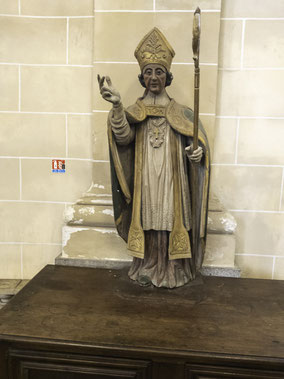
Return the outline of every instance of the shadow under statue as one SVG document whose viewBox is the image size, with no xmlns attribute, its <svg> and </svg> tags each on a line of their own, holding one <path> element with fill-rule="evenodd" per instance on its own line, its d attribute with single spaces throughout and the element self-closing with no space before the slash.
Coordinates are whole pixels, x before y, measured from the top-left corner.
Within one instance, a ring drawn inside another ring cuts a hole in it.
<svg viewBox="0 0 284 379">
<path fill-rule="evenodd" d="M 129 253 L 134 257 L 128 276 L 142 285 L 171 288 L 180 287 L 193 280 L 201 267 L 205 250 L 207 222 L 210 163 L 210 153 L 206 133 L 197 117 L 198 131 L 198 147 L 193 150 L 194 124 L 194 112 L 189 108 L 178 103 L 167 94 L 166 87 L 171 84 L 173 78 L 170 68 L 175 52 L 159 29 L 153 28 L 141 41 L 135 51 L 135 56 L 138 61 L 141 71 L 139 78 L 141 84 L 145 89 L 144 94 L 131 106 L 124 109 L 119 92 L 113 87 L 110 77 L 98 77 L 100 92 L 103 98 L 113 104 L 108 119 L 108 138 L 109 142 L 114 216 L 118 234 L 126 241 Z"/>
</svg>

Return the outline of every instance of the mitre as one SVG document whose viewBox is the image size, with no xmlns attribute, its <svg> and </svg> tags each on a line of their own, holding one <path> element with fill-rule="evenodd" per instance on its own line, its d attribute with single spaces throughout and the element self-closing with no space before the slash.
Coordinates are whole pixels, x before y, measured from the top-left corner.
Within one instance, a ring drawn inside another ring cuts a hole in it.
<svg viewBox="0 0 284 379">
<path fill-rule="evenodd" d="M 154 27 L 149 33 L 145 35 L 138 45 L 134 53 L 135 57 L 140 65 L 141 72 L 145 66 L 149 64 L 158 64 L 162 65 L 169 71 L 171 66 L 172 60 L 175 54 L 175 52 L 165 37 L 162 33 L 158 28 Z"/>
</svg>

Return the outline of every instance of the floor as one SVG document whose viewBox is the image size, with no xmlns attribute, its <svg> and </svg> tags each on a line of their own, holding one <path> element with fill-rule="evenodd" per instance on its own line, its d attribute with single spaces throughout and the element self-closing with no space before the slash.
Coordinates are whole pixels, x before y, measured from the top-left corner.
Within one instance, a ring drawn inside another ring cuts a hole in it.
<svg viewBox="0 0 284 379">
<path fill-rule="evenodd" d="M 27 284 L 28 280 L 14 279 L 0 279 L 0 309 L 4 307 L 15 294 L 17 293 Z"/>
</svg>

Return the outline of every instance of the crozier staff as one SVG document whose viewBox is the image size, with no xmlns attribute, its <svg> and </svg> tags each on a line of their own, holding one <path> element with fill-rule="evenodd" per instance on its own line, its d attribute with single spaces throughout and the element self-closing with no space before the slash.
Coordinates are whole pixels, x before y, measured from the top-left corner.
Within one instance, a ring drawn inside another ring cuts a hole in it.
<svg viewBox="0 0 284 379">
<path fill-rule="evenodd" d="M 194 14 L 193 24 L 192 41 L 192 45 L 194 65 L 194 121 L 193 144 L 193 150 L 197 149 L 198 145 L 199 103 L 200 72 L 199 63 L 200 42 L 201 26 L 200 13 L 200 9 L 198 6 Z M 192 252 L 193 256 L 198 255 L 198 251 L 200 228 L 200 215 L 197 211 L 198 195 L 198 169 L 195 165 L 199 162 L 193 161 L 192 162 L 192 214 L 195 221 L 193 225 L 192 234 Z"/>
<path fill-rule="evenodd" d="M 119 93 L 113 86 L 110 78 L 97 76 L 102 97 L 113 105 L 108 117 L 108 129 L 114 212 L 115 223 L 119 234 L 127 243 L 128 251 L 134 257 L 129 273 L 130 278 L 137 281 L 142 285 L 154 284 L 154 286 L 172 288 L 183 285 L 194 278 L 202 262 L 205 246 L 209 173 L 209 151 L 206 134 L 200 122 L 199 124 L 198 147 L 193 150 L 193 111 L 189 108 L 179 104 L 167 94 L 166 87 L 171 84 L 173 77 L 169 69 L 175 52 L 159 29 L 154 28 L 142 39 L 135 51 L 135 56 L 138 61 L 141 71 L 139 78 L 141 84 L 145 89 L 143 96 L 127 109 L 123 107 Z M 201 214 L 201 226 L 195 256 L 192 255 L 192 229 L 196 221 L 192 215 L 191 203 L 192 185 L 192 172 L 189 161 L 200 162 L 198 169 L 200 195 L 196 204 L 197 214 Z"/>
</svg>

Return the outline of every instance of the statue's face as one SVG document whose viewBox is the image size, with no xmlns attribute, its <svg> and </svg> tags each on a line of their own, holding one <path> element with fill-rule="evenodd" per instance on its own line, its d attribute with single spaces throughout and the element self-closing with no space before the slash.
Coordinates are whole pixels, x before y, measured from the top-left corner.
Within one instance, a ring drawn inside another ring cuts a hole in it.
<svg viewBox="0 0 284 379">
<path fill-rule="evenodd" d="M 157 95 L 161 93 L 164 90 L 166 82 L 166 70 L 162 65 L 156 64 L 150 64 L 145 66 L 143 70 L 143 76 L 146 88 L 148 90 L 154 94 Z"/>
</svg>

